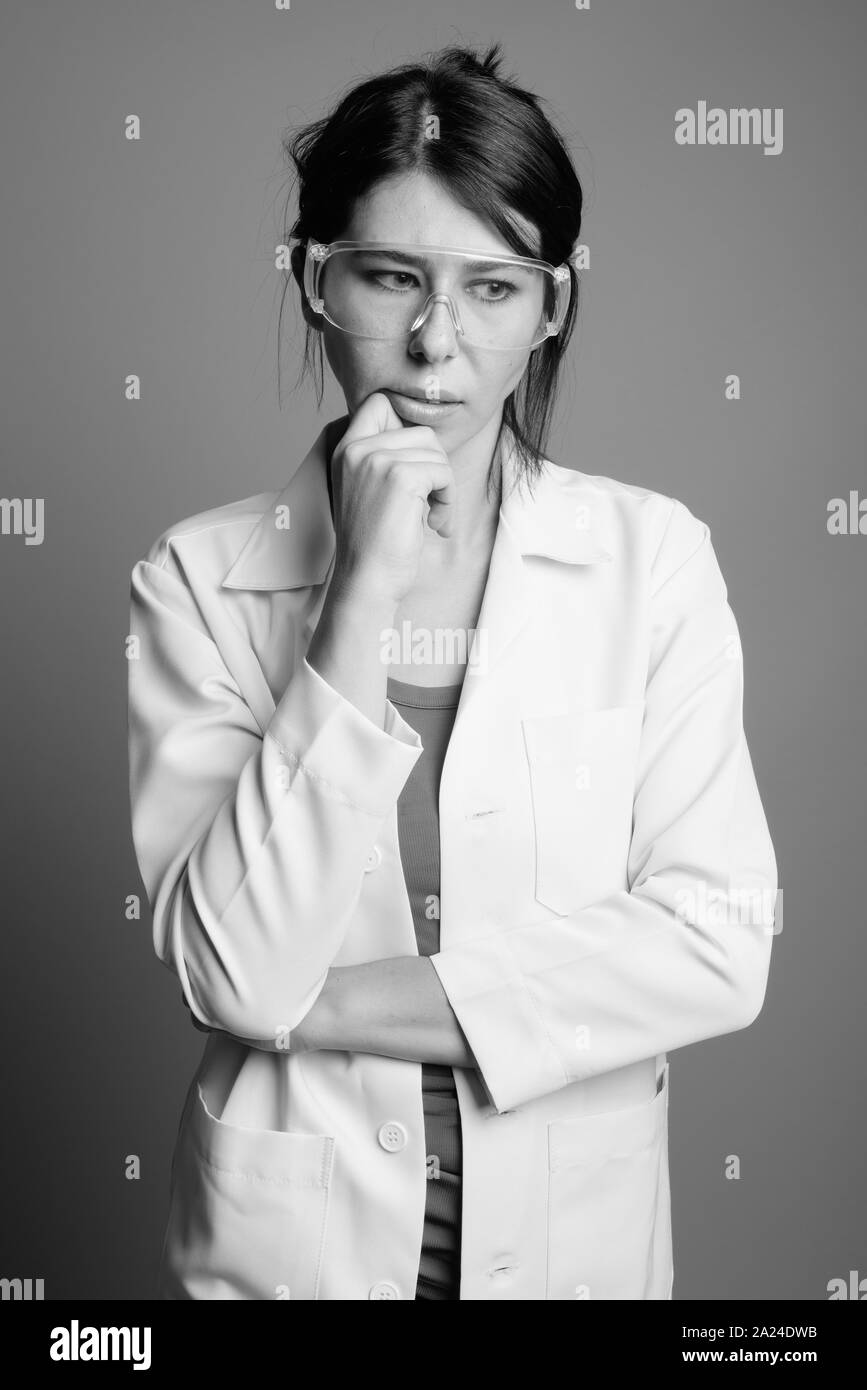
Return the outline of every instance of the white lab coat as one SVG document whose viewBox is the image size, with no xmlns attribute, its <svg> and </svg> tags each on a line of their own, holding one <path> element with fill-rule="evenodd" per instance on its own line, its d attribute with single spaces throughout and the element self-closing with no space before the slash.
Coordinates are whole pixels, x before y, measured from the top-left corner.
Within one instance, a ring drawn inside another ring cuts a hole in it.
<svg viewBox="0 0 867 1390">
<path fill-rule="evenodd" d="M 506 452 L 504 496 L 479 623 L 484 659 L 466 677 L 441 780 L 441 951 L 431 959 L 480 1068 L 455 1071 L 463 1134 L 462 1300 L 670 1299 L 673 1275 L 667 1130 L 670 1050 L 747 1026 L 763 1005 L 773 934 L 777 865 L 742 726 L 743 671 L 737 629 L 707 527 L 679 502 L 642 488 L 548 464 L 533 493 L 513 489 L 514 455 Z M 169 528 L 133 570 L 129 715 L 132 830 L 159 956 L 177 975 L 192 1016 L 210 1032 L 180 1120 L 158 1294 L 167 1299 L 413 1299 L 428 1182 L 419 1064 L 361 1053 L 292 1051 L 289 1035 L 314 1003 L 329 968 L 417 952 L 401 865 L 395 807 L 423 745 L 391 703 L 383 730 L 333 688 L 304 659 L 333 570 L 334 534 L 326 489 L 323 430 L 285 489 L 214 509 Z"/>
</svg>

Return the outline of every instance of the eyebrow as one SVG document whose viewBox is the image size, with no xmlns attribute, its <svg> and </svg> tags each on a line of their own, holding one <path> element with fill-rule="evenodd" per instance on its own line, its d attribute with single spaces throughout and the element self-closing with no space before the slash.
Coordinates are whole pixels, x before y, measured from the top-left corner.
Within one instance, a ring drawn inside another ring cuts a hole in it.
<svg viewBox="0 0 867 1390">
<path fill-rule="evenodd" d="M 371 257 L 385 257 L 398 263 L 428 270 L 430 263 L 426 256 L 417 256 L 383 246 L 381 247 L 358 248 L 359 254 Z M 465 262 L 466 268 L 474 273 L 490 270 L 492 262 L 503 266 L 510 271 L 527 275 L 532 274 L 532 267 L 515 265 L 503 261 L 493 252 L 490 257 L 481 260 Z"/>
</svg>

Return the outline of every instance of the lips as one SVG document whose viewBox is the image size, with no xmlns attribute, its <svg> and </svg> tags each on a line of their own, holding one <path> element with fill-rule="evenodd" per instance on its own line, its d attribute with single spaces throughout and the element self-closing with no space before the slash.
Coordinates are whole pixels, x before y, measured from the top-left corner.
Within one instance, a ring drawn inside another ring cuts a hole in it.
<svg viewBox="0 0 867 1390">
<path fill-rule="evenodd" d="M 417 400 L 423 404 L 460 403 L 461 399 L 450 393 L 442 391 L 433 396 L 414 390 L 395 388 L 387 388 L 396 394 L 411 399 Z"/>
</svg>

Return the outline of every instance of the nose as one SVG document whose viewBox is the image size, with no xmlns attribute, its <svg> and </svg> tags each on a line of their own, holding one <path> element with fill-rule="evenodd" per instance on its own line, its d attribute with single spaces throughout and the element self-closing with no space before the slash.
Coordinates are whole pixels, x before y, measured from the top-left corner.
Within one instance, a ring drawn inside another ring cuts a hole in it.
<svg viewBox="0 0 867 1390">
<path fill-rule="evenodd" d="M 428 362 L 456 356 L 459 348 L 458 336 L 462 329 L 457 309 L 451 297 L 443 292 L 430 295 L 410 332 L 409 351 L 415 355 L 423 355 Z"/>
</svg>

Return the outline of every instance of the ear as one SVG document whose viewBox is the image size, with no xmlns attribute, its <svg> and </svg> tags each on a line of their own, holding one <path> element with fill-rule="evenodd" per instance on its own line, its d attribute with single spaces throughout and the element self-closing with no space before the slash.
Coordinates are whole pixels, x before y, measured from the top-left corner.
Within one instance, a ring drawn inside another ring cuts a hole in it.
<svg viewBox="0 0 867 1390">
<path fill-rule="evenodd" d="M 303 245 L 295 244 L 292 249 L 290 262 L 295 280 L 298 286 L 301 302 L 303 316 L 306 324 L 315 330 L 322 331 L 322 317 L 311 310 L 304 288 L 304 271 L 306 255 L 306 249 Z"/>
</svg>

